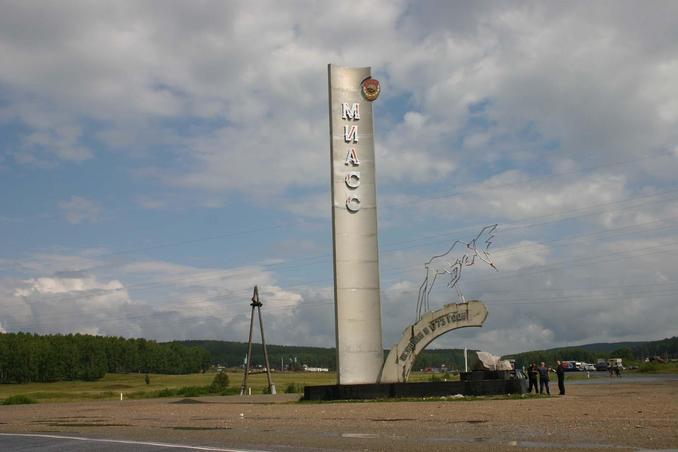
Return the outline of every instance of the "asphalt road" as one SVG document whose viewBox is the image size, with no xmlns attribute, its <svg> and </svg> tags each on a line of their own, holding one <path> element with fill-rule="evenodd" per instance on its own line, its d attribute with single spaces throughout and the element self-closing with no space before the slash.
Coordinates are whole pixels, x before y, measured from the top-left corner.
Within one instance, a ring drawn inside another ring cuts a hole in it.
<svg viewBox="0 0 678 452">
<path fill-rule="evenodd" d="M 621 377 L 610 377 L 607 372 L 590 372 L 590 379 L 570 379 L 568 376 L 579 374 L 583 375 L 585 373 L 565 373 L 565 380 L 567 384 L 614 384 L 637 383 L 646 383 L 663 382 L 678 381 L 678 374 L 631 374 L 623 373 Z M 554 376 L 551 381 L 557 381 Z"/>
<path fill-rule="evenodd" d="M 26 434 L 0 433 L 0 450 L 6 451 L 65 452 L 90 452 L 94 450 L 98 452 L 118 452 L 127 451 L 131 452 L 188 451 L 246 452 L 255 451 L 251 449 L 238 449 L 201 446 L 155 442 L 107 439 L 101 438 L 90 438 L 74 436 L 42 434 Z"/>
</svg>

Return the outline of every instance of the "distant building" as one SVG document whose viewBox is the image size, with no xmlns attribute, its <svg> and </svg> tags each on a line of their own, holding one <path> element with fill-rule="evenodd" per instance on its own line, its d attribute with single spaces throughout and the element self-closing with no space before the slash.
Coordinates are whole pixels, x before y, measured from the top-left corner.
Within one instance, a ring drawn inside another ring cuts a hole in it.
<svg viewBox="0 0 678 452">
<path fill-rule="evenodd" d="M 308 372 L 329 372 L 329 369 L 327 368 L 314 367 L 310 367 L 304 364 L 302 367 L 303 367 L 303 371 Z"/>
</svg>

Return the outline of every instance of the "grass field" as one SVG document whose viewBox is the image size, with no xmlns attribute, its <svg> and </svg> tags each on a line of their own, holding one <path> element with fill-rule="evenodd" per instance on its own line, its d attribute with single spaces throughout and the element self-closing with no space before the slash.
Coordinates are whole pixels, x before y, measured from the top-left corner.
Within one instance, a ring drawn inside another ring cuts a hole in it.
<svg viewBox="0 0 678 452">
<path fill-rule="evenodd" d="M 90 382 L 78 381 L 67 381 L 48 383 L 10 384 L 0 385 L 0 401 L 13 396 L 26 396 L 37 402 L 59 402 L 93 400 L 119 400 L 121 392 L 124 398 L 139 398 L 154 397 L 164 389 L 175 390 L 180 388 L 209 386 L 214 378 L 214 371 L 200 374 L 172 375 L 149 374 L 149 385 L 145 381 L 145 374 L 107 374 L 102 379 Z M 295 392 L 302 392 L 304 385 L 336 384 L 336 373 L 286 372 L 277 372 L 272 374 L 273 381 L 279 394 L 287 391 L 289 387 L 293 387 Z M 257 394 L 263 393 L 267 387 L 267 378 L 265 373 L 251 374 L 248 378 L 248 386 L 252 388 L 252 393 Z M 231 390 L 239 390 L 243 379 L 243 372 L 228 372 Z M 410 382 L 431 381 L 432 377 L 442 379 L 440 373 L 435 377 L 430 373 L 415 372 L 411 375 Z M 459 379 L 452 375 L 451 380 Z"/>
<path fill-rule="evenodd" d="M 37 402 L 63 402 L 93 400 L 119 400 L 121 392 L 124 398 L 145 398 L 162 396 L 161 391 L 195 387 L 205 387 L 210 385 L 214 377 L 214 372 L 200 374 L 172 375 L 149 374 L 149 385 L 145 381 L 145 374 L 108 374 L 103 378 L 94 382 L 68 381 L 49 383 L 7 384 L 0 385 L 0 402 L 14 396 L 25 396 Z M 335 372 L 321 373 L 299 372 L 275 372 L 272 377 L 278 393 L 287 392 L 288 388 L 293 387 L 293 392 L 303 392 L 303 385 L 320 385 L 337 383 Z M 262 394 L 267 386 L 266 373 L 249 375 L 248 384 L 254 394 Z M 656 365 L 644 370 L 648 373 L 677 373 L 678 367 L 675 362 L 670 364 Z M 442 380 L 444 375 L 419 372 L 412 372 L 409 381 L 414 382 L 430 381 L 434 379 Z M 243 372 L 228 372 L 231 391 L 237 392 L 242 384 Z M 585 373 L 567 373 L 567 380 L 586 379 Z M 458 375 L 449 377 L 450 381 L 458 380 Z M 625 371 L 624 374 L 636 373 Z"/>
<path fill-rule="evenodd" d="M 145 374 L 108 374 L 100 380 L 90 382 L 78 381 L 66 381 L 49 383 L 10 384 L 0 385 L 0 401 L 12 396 L 24 395 L 38 402 L 53 402 L 95 400 L 113 400 L 120 399 L 120 392 L 126 398 L 144 398 L 165 389 L 176 389 L 184 387 L 202 387 L 210 385 L 214 377 L 214 371 L 202 374 L 172 375 L 149 374 L 150 384 L 145 384 Z M 305 385 L 333 384 L 336 380 L 335 373 L 286 372 L 273 374 L 273 381 L 278 392 L 283 392 L 291 384 L 296 385 L 297 389 L 301 388 Z M 248 386 L 252 388 L 252 393 L 262 393 L 267 386 L 266 374 L 255 374 L 248 377 Z M 243 372 L 229 372 L 230 388 L 238 388 L 242 385 Z"/>
</svg>

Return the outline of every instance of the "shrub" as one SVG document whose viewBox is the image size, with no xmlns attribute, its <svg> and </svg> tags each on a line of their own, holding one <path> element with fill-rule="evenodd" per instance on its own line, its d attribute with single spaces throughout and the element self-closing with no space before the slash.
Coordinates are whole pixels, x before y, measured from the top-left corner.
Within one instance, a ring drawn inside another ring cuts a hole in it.
<svg viewBox="0 0 678 452">
<path fill-rule="evenodd" d="M 218 372 L 215 376 L 209 388 L 209 393 L 222 393 L 229 387 L 230 381 L 228 375 L 224 372 Z"/>
<path fill-rule="evenodd" d="M 284 391 L 286 393 L 303 393 L 304 391 L 304 386 L 305 385 L 294 382 L 290 382 L 287 386 Z"/>
<path fill-rule="evenodd" d="M 8 399 L 3 400 L 1 404 L 4 405 L 9 405 L 30 404 L 37 403 L 35 400 L 25 395 L 16 395 L 6 398 Z"/>
<path fill-rule="evenodd" d="M 653 362 L 647 362 L 649 363 L 644 363 L 639 367 L 638 371 L 644 373 L 652 373 L 660 371 L 660 367 L 659 363 Z"/>
<path fill-rule="evenodd" d="M 173 397 L 177 395 L 178 395 L 178 391 L 167 388 L 165 388 L 157 392 L 157 397 Z"/>
<path fill-rule="evenodd" d="M 176 394 L 186 397 L 197 397 L 201 395 L 207 394 L 209 391 L 209 387 L 205 386 L 186 386 L 178 389 Z"/>
</svg>

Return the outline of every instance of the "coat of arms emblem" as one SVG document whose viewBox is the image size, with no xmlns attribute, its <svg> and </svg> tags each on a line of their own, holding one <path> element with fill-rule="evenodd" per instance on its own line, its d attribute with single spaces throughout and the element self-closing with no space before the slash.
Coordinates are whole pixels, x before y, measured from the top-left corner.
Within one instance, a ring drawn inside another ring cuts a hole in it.
<svg viewBox="0 0 678 452">
<path fill-rule="evenodd" d="M 380 84 L 378 80 L 369 78 L 362 82 L 361 87 L 362 85 L 362 92 L 365 98 L 369 101 L 373 101 L 377 99 L 380 93 Z"/>
</svg>

